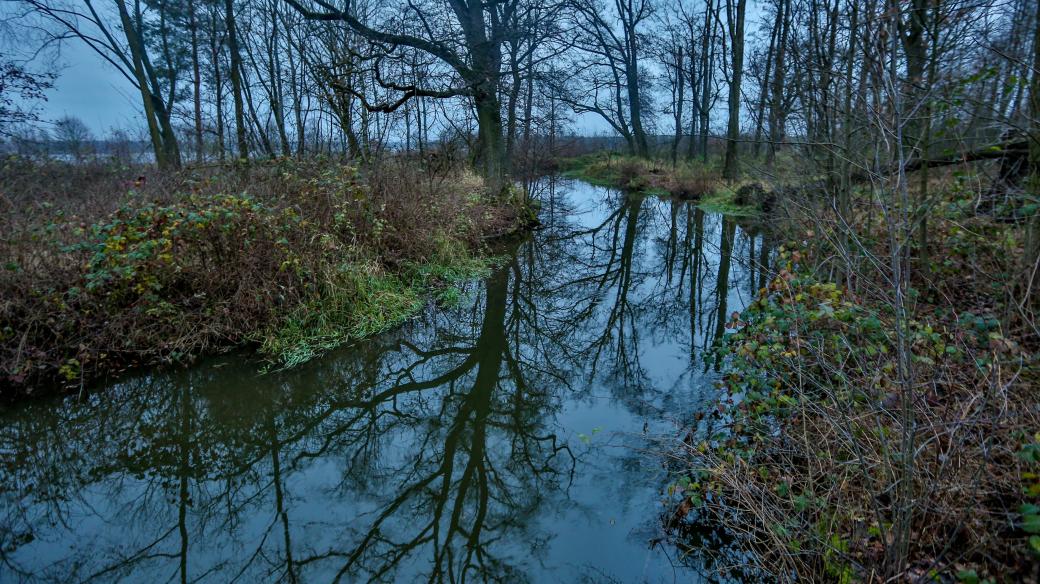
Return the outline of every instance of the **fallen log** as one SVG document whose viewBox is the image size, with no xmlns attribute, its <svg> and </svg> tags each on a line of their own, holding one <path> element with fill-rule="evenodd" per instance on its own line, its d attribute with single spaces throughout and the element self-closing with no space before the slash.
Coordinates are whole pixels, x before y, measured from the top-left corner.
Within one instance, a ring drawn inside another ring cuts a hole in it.
<svg viewBox="0 0 1040 584">
<path fill-rule="evenodd" d="M 1006 142 L 981 149 L 957 154 L 946 158 L 932 159 L 916 159 L 906 165 L 906 172 L 911 172 L 926 167 L 938 167 L 984 160 L 1000 159 L 1021 158 L 1028 156 L 1029 147 L 1027 139 L 1023 139 L 1010 142 Z"/>
<path fill-rule="evenodd" d="M 926 159 L 920 158 L 913 159 L 904 164 L 904 172 L 913 172 L 926 167 L 931 168 L 948 166 L 986 160 L 1002 160 L 1001 169 L 999 179 L 1007 183 L 1016 183 L 1022 168 L 1022 164 L 1028 156 L 1029 147 L 1028 140 L 1023 138 L 999 143 L 975 150 L 962 152 L 947 157 Z M 862 171 L 853 174 L 852 178 L 856 181 L 862 181 L 877 176 L 888 176 L 899 172 L 899 165 L 890 165 L 876 172 Z"/>
</svg>

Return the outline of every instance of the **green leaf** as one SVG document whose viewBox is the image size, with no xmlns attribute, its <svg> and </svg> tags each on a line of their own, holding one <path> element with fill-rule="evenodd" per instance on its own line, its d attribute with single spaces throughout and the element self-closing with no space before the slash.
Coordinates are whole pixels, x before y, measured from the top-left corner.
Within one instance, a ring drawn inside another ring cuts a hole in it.
<svg viewBox="0 0 1040 584">
<path fill-rule="evenodd" d="M 973 568 L 968 570 L 962 570 L 957 573 L 957 577 L 959 582 L 966 584 L 978 584 L 979 580 L 977 573 Z"/>
<path fill-rule="evenodd" d="M 1035 534 L 1040 534 L 1040 515 L 1032 514 L 1023 516 L 1022 529 L 1028 533 Z"/>
</svg>

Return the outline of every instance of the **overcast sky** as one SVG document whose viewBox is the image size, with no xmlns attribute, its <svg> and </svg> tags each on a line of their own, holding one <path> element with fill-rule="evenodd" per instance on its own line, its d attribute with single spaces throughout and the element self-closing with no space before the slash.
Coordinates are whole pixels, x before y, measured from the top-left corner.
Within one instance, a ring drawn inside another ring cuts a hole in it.
<svg viewBox="0 0 1040 584">
<path fill-rule="evenodd" d="M 103 137 L 116 128 L 127 129 L 131 134 L 144 129 L 143 119 L 139 113 L 139 97 L 131 84 L 110 65 L 93 52 L 74 42 L 70 42 L 63 48 L 60 60 L 62 68 L 53 88 L 47 92 L 48 100 L 40 105 L 40 114 L 43 121 L 52 122 L 66 115 L 80 118 L 96 136 Z M 592 116 L 583 116 L 575 129 L 582 133 L 604 133 L 608 128 L 606 123 Z"/>
<path fill-rule="evenodd" d="M 48 100 L 40 105 L 41 118 L 48 123 L 67 115 L 78 117 L 99 137 L 107 135 L 114 129 L 126 129 L 132 134 L 144 131 L 143 117 L 140 113 L 139 95 L 130 83 L 111 65 L 81 43 L 73 40 L 64 43 L 58 60 L 61 70 L 53 88 L 47 92 Z M 573 129 L 582 134 L 599 134 L 612 133 L 608 124 L 594 114 L 585 114 L 576 120 Z M 17 41 L 11 36 L 0 42 L 0 52 L 17 53 L 28 44 Z M 749 12 L 749 22 L 754 22 L 760 12 L 756 2 L 752 2 Z M 670 118 L 659 120 L 663 131 L 671 131 Z M 10 6 L 0 4 L 0 17 L 12 14 Z M 0 35 L 4 35 L 4 30 L 0 29 Z"/>
<path fill-rule="evenodd" d="M 48 123 L 67 115 L 79 117 L 98 138 L 109 134 L 112 129 L 121 128 L 133 133 L 144 130 L 143 118 L 140 114 L 140 98 L 131 84 L 110 65 L 94 52 L 74 41 L 66 43 L 60 55 L 61 70 L 53 88 L 47 92 L 48 100 L 40 105 L 41 118 Z M 609 131 L 609 126 L 597 117 L 590 114 L 581 117 L 575 125 L 576 132 L 588 134 L 601 134 Z"/>
<path fill-rule="evenodd" d="M 139 96 L 135 98 L 134 87 L 112 67 L 91 51 L 84 48 L 82 44 L 70 42 L 63 49 L 60 60 L 62 68 L 53 88 L 47 92 L 48 100 L 40 106 L 41 117 L 47 121 L 53 121 L 65 115 L 75 116 L 83 120 L 95 134 L 103 136 L 114 128 L 137 130 L 144 124 L 139 113 Z"/>
</svg>

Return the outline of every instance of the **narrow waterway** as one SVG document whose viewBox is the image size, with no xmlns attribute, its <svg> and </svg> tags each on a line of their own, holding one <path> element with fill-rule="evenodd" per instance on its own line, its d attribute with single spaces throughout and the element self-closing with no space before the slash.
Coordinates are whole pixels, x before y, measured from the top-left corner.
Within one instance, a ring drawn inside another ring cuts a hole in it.
<svg viewBox="0 0 1040 584">
<path fill-rule="evenodd" d="M 766 239 L 743 228 L 736 220 L 675 201 L 635 197 L 578 182 L 548 179 L 538 189 L 543 227 L 508 251 L 510 259 L 484 281 L 470 283 L 455 307 L 433 306 L 399 330 L 355 344 L 292 371 L 262 375 L 250 359 L 225 356 L 204 361 L 188 369 L 138 374 L 78 396 L 33 401 L 0 411 L 0 582 L 369 582 L 701 582 L 697 554 L 684 556 L 662 539 L 668 474 L 651 450 L 659 439 L 673 445 L 714 394 L 715 361 L 705 352 L 764 277 L 754 266 L 769 253 Z"/>
</svg>

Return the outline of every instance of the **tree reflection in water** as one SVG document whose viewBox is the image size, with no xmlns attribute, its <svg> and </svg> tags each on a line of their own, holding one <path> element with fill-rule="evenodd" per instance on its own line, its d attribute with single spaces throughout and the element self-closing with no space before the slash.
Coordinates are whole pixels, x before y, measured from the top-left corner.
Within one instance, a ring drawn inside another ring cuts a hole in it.
<svg viewBox="0 0 1040 584">
<path fill-rule="evenodd" d="M 724 329 L 727 310 L 738 310 L 769 252 L 764 240 L 738 228 L 735 222 L 681 203 L 629 197 L 578 183 L 543 183 L 544 229 L 517 246 L 510 262 L 468 289 L 472 301 L 453 309 L 430 308 L 418 321 L 293 371 L 260 376 L 244 358 L 219 358 L 185 371 L 148 374 L 117 383 L 85 398 L 33 402 L 3 412 L 0 446 L 0 580 L 55 581 L 423 581 L 436 582 L 568 579 L 671 580 L 676 573 L 665 550 L 646 546 L 659 530 L 656 520 L 664 469 L 640 452 L 651 435 L 674 435 L 712 390 L 705 350 Z"/>
</svg>

